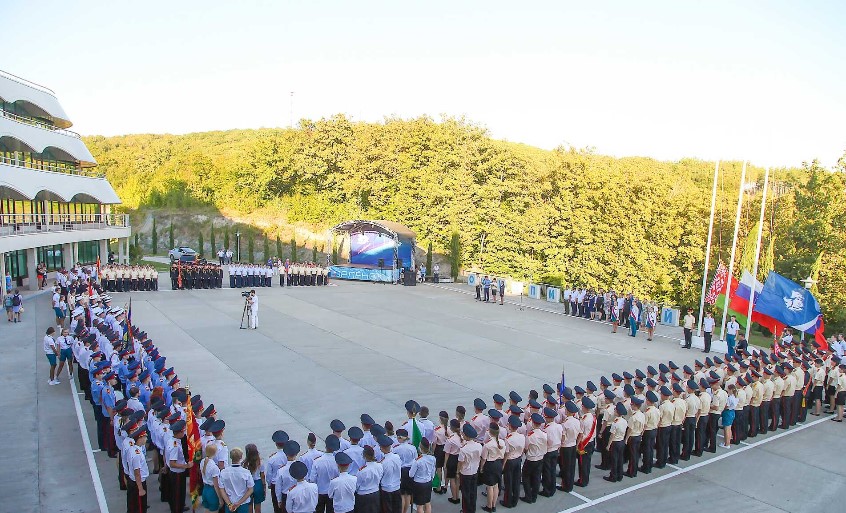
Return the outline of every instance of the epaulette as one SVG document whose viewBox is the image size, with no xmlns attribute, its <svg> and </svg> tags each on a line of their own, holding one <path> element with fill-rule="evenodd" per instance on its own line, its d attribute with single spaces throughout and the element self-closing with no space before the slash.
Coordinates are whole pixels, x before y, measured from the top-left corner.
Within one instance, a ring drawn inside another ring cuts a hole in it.
<svg viewBox="0 0 846 513">
<path fill-rule="evenodd" d="M 296 484 L 292 486 L 288 489 L 288 492 L 292 491 L 297 485 Z"/>
</svg>

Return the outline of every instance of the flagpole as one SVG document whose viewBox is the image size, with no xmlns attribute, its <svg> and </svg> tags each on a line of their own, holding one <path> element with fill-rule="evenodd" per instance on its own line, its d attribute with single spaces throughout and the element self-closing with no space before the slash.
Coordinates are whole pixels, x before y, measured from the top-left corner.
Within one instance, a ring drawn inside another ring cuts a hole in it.
<svg viewBox="0 0 846 513">
<path fill-rule="evenodd" d="M 765 171 L 764 183 L 763 188 L 761 203 L 760 217 L 758 225 L 758 229 L 754 261 L 752 274 L 754 279 L 757 280 L 757 276 L 762 238 L 763 224 L 766 207 L 767 192 L 769 180 L 769 174 L 770 170 L 768 166 Z M 745 334 L 746 340 L 749 340 L 755 293 L 755 282 L 753 281 L 747 315 L 747 325 L 745 329 Z"/>
<path fill-rule="evenodd" d="M 729 291 L 732 280 L 735 260 L 735 252 L 737 243 L 742 206 L 745 183 L 745 178 L 747 167 L 747 163 L 745 160 L 743 163 L 740 181 L 733 238 L 732 243 L 730 261 L 728 273 L 728 278 L 726 281 L 724 295 L 725 296 L 721 323 L 720 340 L 725 340 L 724 334 L 728 307 L 730 299 L 729 295 Z"/>
<path fill-rule="evenodd" d="M 715 214 L 715 207 L 717 192 L 718 177 L 720 161 L 716 160 L 713 181 L 710 211 L 710 215 L 705 258 L 699 308 L 698 317 L 697 336 L 702 336 L 702 323 L 707 282 L 707 278 L 709 270 L 713 229 Z"/>
</svg>

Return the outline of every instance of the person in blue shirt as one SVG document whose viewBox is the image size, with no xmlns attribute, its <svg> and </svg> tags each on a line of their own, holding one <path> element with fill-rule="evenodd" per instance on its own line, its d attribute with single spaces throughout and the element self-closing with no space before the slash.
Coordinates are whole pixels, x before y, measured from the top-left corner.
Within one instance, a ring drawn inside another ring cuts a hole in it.
<svg viewBox="0 0 846 513">
<path fill-rule="evenodd" d="M 381 499 L 384 513 L 404 513 L 401 507 L 402 501 L 400 491 L 402 462 L 399 456 L 392 451 L 393 440 L 385 434 L 380 434 L 376 440 L 383 454 L 383 458 L 381 463 L 383 468 L 383 474 L 381 482 Z"/>
<path fill-rule="evenodd" d="M 101 396 L 104 385 L 102 378 L 108 365 L 101 365 L 95 368 L 91 387 L 92 403 L 97 429 L 97 434 L 98 446 L 101 451 L 106 451 L 106 446 L 104 440 L 104 436 L 103 423 L 101 419 L 103 417 Z"/>
<path fill-rule="evenodd" d="M 430 455 L 430 442 L 424 437 L 420 443 L 420 454 L 412 464 L 410 471 L 410 475 L 413 482 L 413 498 L 412 503 L 416 506 L 417 513 L 431 513 L 431 503 L 432 483 L 435 472 L 435 460 L 434 456 Z"/>
<path fill-rule="evenodd" d="M 116 458 L 117 454 L 114 437 L 114 432 L 111 424 L 111 420 L 114 415 L 114 409 L 116 401 L 116 397 L 114 389 L 118 380 L 117 376 L 113 371 L 104 377 L 106 382 L 102 389 L 101 398 L 102 407 L 101 416 L 99 420 L 102 424 L 104 443 L 108 454 L 110 458 Z"/>
<path fill-rule="evenodd" d="M 339 475 L 332 479 L 329 486 L 328 495 L 332 502 L 332 506 L 334 513 L 349 513 L 355 508 L 355 493 L 357 481 L 355 476 L 350 475 L 348 471 L 353 460 L 346 452 L 337 452 L 334 458 L 338 468 Z"/>
<path fill-rule="evenodd" d="M 359 468 L 357 475 L 355 505 L 355 509 L 356 513 L 378 513 L 381 511 L 379 490 L 384 471 L 382 464 L 375 460 L 375 449 L 370 445 L 365 445 L 362 454 L 365 461 L 363 466 Z"/>
<path fill-rule="evenodd" d="M 491 281 L 487 274 L 485 275 L 482 281 L 483 293 L 483 302 L 489 302 Z"/>
<path fill-rule="evenodd" d="M 331 506 L 329 494 L 329 487 L 331 480 L 340 474 L 333 454 L 340 450 L 340 442 L 337 436 L 329 434 L 325 440 L 326 452 L 317 456 L 314 460 L 308 477 L 308 481 L 317 484 L 318 498 L 315 513 L 324 513 L 331 510 Z"/>
</svg>

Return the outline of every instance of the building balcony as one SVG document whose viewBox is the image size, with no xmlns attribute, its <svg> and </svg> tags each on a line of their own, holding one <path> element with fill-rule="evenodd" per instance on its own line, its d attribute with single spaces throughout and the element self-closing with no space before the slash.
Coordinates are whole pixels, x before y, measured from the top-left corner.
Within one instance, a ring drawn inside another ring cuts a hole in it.
<svg viewBox="0 0 846 513">
<path fill-rule="evenodd" d="M 81 167 L 89 167 L 96 166 L 96 162 L 82 140 L 66 131 L 58 131 L 19 121 L 6 116 L 0 116 L 0 139 L 3 139 L 4 145 L 14 151 L 26 151 L 40 154 L 49 148 L 52 154 L 56 155 L 59 160 L 79 162 Z"/>
<path fill-rule="evenodd" d="M 5 197 L 17 200 L 34 200 L 41 199 L 53 201 L 69 202 L 78 201 L 87 203 L 116 204 L 122 203 L 108 180 L 100 176 L 88 176 L 93 172 L 84 170 L 80 170 L 76 173 L 66 171 L 59 168 L 55 171 L 31 168 L 24 166 L 22 162 L 0 157 L 0 198 Z"/>
<path fill-rule="evenodd" d="M 47 130 L 49 130 L 76 138 L 81 140 L 81 136 L 77 133 L 73 131 L 64 129 L 44 122 L 38 119 L 32 117 L 20 115 L 5 111 L 0 111 L 0 115 L 9 118 L 18 122 L 38 127 Z"/>
<path fill-rule="evenodd" d="M 0 98 L 9 103 L 20 102 L 25 103 L 29 111 L 53 121 L 54 125 L 60 128 L 68 128 L 73 124 L 59 103 L 54 92 L 45 87 L 4 71 L 0 70 Z"/>
<path fill-rule="evenodd" d="M 129 237 L 131 233 L 128 214 L 0 214 L 0 253 L 36 247 L 92 240 L 123 238 Z"/>
</svg>

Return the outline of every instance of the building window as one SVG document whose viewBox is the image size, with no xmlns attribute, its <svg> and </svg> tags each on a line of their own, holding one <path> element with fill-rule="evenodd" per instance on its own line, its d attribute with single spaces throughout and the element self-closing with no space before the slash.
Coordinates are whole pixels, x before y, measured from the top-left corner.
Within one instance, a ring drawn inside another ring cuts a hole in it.
<svg viewBox="0 0 846 513">
<path fill-rule="evenodd" d="M 37 257 L 38 262 L 43 263 L 47 266 L 47 271 L 54 271 L 63 268 L 63 260 L 62 245 L 53 245 L 51 246 L 44 246 L 36 249 Z"/>
<path fill-rule="evenodd" d="M 16 250 L 18 251 L 7 252 L 5 256 L 5 261 L 6 269 L 13 280 L 21 279 L 27 277 L 27 259 L 25 250 Z"/>
<path fill-rule="evenodd" d="M 99 241 L 84 241 L 78 243 L 78 259 L 81 264 L 95 264 L 99 255 Z"/>
</svg>

